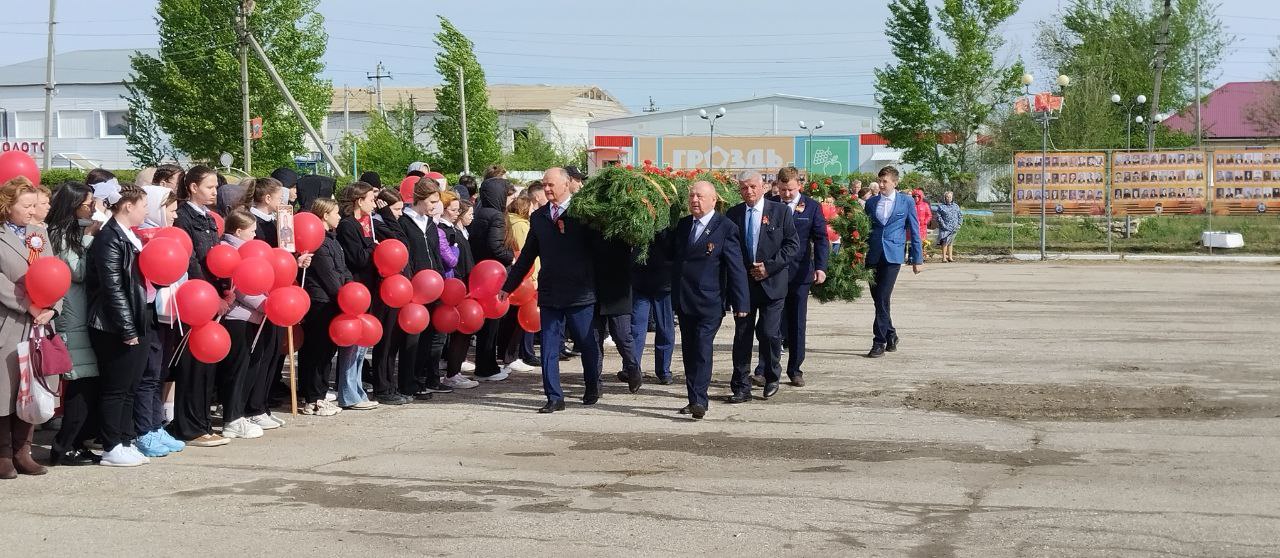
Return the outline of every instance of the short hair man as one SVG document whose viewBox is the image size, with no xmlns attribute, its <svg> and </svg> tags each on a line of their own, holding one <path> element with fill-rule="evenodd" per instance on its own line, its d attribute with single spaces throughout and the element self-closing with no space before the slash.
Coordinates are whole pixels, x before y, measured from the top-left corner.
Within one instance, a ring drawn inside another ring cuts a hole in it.
<svg viewBox="0 0 1280 558">
<path fill-rule="evenodd" d="M 896 192 L 899 176 L 897 169 L 887 165 L 877 174 L 882 186 L 881 194 L 870 199 L 864 208 L 872 225 L 865 265 L 874 271 L 874 282 L 871 288 L 876 313 L 873 328 L 873 346 L 867 356 L 871 358 L 881 357 L 887 352 L 896 351 L 899 340 L 890 315 L 890 301 L 900 266 L 904 263 L 904 253 L 910 250 L 909 262 L 917 275 L 923 270 L 922 239 L 919 234 L 920 229 L 913 200 L 909 197 Z"/>
</svg>

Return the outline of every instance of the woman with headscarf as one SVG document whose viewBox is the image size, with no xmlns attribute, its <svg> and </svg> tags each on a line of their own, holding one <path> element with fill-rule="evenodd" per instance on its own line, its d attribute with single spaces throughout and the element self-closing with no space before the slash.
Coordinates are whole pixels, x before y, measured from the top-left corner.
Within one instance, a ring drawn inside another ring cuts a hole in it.
<svg viewBox="0 0 1280 558">
<path fill-rule="evenodd" d="M 961 208 L 954 200 L 954 193 L 948 190 L 944 195 L 943 203 L 932 205 L 933 214 L 937 216 L 939 224 L 939 231 L 938 238 L 943 252 L 943 262 L 954 262 L 953 247 L 958 229 L 962 226 L 963 218 Z"/>
</svg>

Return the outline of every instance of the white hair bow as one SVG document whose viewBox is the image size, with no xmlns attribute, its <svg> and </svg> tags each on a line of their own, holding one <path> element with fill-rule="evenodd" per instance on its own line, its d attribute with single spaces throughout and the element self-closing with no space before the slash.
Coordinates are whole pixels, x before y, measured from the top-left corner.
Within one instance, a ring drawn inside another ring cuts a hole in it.
<svg viewBox="0 0 1280 558">
<path fill-rule="evenodd" d="M 94 198 L 106 200 L 109 205 L 117 204 L 121 198 L 120 186 L 117 179 L 113 178 L 101 183 L 94 184 Z"/>
</svg>

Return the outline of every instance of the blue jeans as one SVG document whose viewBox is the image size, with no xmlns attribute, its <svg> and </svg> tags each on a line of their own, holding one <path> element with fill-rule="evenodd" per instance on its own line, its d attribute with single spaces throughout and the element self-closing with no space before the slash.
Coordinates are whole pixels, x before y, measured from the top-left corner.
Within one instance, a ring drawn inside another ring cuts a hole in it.
<svg viewBox="0 0 1280 558">
<path fill-rule="evenodd" d="M 648 296 L 633 292 L 633 302 L 631 318 L 631 332 L 636 363 L 642 363 L 649 320 L 651 312 L 656 325 L 654 346 L 655 360 L 655 375 L 660 378 L 670 378 L 672 373 L 670 367 L 674 345 L 674 321 L 670 293 Z"/>
<path fill-rule="evenodd" d="M 367 393 L 363 390 L 361 369 L 368 347 L 351 346 L 339 348 L 336 375 L 337 384 L 338 406 L 347 407 L 368 400 Z"/>
<path fill-rule="evenodd" d="M 564 398 L 560 383 L 559 362 L 559 353 L 563 349 L 564 335 L 566 331 L 582 354 L 581 359 L 583 367 L 584 379 L 587 394 L 600 394 L 602 358 L 593 325 L 594 315 L 594 305 L 584 305 L 567 308 L 556 308 L 540 306 L 542 324 L 541 335 L 542 348 L 541 359 L 544 392 L 549 402 L 561 402 Z"/>
</svg>

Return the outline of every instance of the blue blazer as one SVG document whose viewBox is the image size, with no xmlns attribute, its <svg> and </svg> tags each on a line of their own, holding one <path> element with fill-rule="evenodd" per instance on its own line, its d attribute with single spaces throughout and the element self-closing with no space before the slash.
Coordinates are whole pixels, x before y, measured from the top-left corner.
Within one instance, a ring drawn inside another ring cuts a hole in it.
<svg viewBox="0 0 1280 558">
<path fill-rule="evenodd" d="M 922 240 L 918 235 L 919 228 L 914 201 L 911 196 L 898 191 L 894 198 L 894 207 L 887 223 L 882 224 L 877 216 L 877 209 L 882 199 L 880 195 L 873 196 L 867 202 L 865 210 L 872 224 L 869 246 L 865 261 L 868 267 L 878 264 L 882 259 L 889 264 L 904 264 L 904 254 L 908 248 L 906 239 L 910 238 L 910 251 L 909 264 L 923 264 L 922 253 Z"/>
<path fill-rule="evenodd" d="M 792 212 L 786 205 L 764 199 L 762 219 L 757 243 L 756 260 L 762 262 L 768 275 L 762 282 L 748 278 L 751 300 L 756 303 L 781 299 L 787 295 L 790 278 L 789 269 L 795 258 L 800 246 L 797 236 Z M 746 241 L 746 203 L 739 203 L 726 211 L 726 217 L 735 224 L 740 232 L 742 260 L 745 269 L 749 269 L 753 264 Z"/>
<path fill-rule="evenodd" d="M 799 249 L 789 268 L 791 288 L 811 284 L 815 270 L 827 271 L 830 247 L 826 232 L 827 222 L 822 213 L 820 203 L 807 195 L 800 194 L 800 200 L 797 204 L 797 208 L 803 206 L 803 211 L 792 212 L 799 245 Z M 778 197 L 769 197 L 773 201 L 785 204 Z"/>
<path fill-rule="evenodd" d="M 682 217 L 670 238 L 670 252 L 672 260 L 672 300 L 675 311 L 683 315 L 711 318 L 722 316 L 727 308 L 731 307 L 737 312 L 748 312 L 749 299 L 746 270 L 743 266 L 738 227 L 725 217 L 716 212 L 703 232 L 693 243 L 689 239 L 693 224 L 693 216 Z"/>
</svg>

